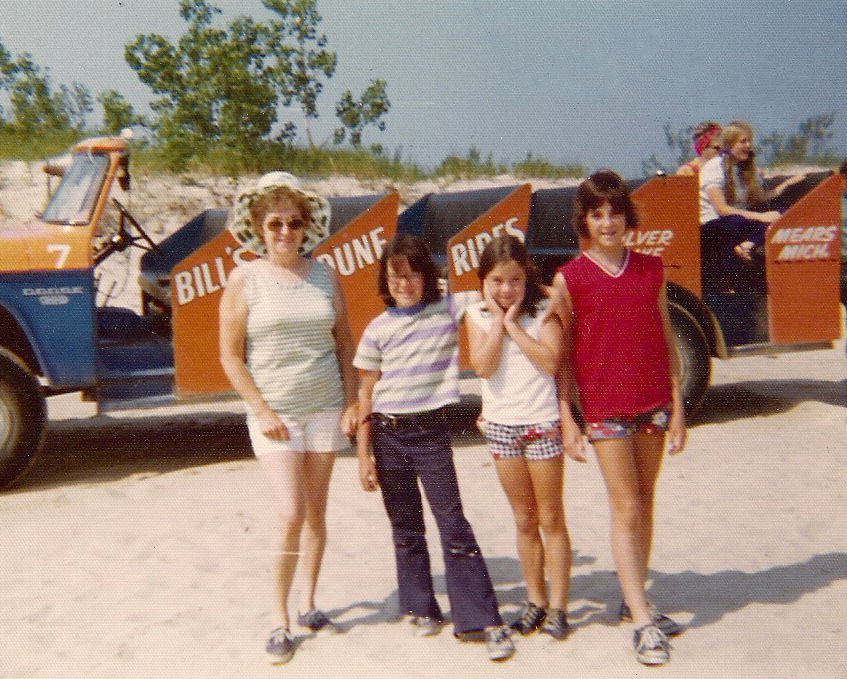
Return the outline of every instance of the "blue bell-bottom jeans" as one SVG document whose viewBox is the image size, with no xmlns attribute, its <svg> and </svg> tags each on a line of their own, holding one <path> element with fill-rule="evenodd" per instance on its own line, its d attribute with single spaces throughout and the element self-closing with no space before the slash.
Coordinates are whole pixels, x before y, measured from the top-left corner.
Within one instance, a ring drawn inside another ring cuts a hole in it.
<svg viewBox="0 0 847 679">
<path fill-rule="evenodd" d="M 391 524 L 396 560 L 400 612 L 441 619 L 442 613 L 434 595 L 429 555 L 425 533 L 422 499 L 418 482 L 422 486 L 439 531 L 445 564 L 447 590 L 455 635 L 502 624 L 496 598 L 486 565 L 470 525 L 463 512 L 448 432 L 443 417 L 440 413 L 422 423 L 392 425 L 384 422 L 373 422 L 371 430 L 372 443 L 383 500 Z"/>
</svg>

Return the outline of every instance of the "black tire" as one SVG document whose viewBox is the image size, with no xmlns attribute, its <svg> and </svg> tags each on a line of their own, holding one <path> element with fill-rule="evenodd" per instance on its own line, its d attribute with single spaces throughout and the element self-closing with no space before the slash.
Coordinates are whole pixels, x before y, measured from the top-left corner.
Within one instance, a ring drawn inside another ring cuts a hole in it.
<svg viewBox="0 0 847 679">
<path fill-rule="evenodd" d="M 8 486 L 24 472 L 38 450 L 44 433 L 46 420 L 46 402 L 36 378 L 16 356 L 7 350 L 0 348 L 0 488 Z"/>
<path fill-rule="evenodd" d="M 709 344 L 701 328 L 693 316 L 681 306 L 671 303 L 668 309 L 681 370 L 681 386 L 686 416 L 690 418 L 700 406 L 710 383 L 711 364 Z"/>
</svg>

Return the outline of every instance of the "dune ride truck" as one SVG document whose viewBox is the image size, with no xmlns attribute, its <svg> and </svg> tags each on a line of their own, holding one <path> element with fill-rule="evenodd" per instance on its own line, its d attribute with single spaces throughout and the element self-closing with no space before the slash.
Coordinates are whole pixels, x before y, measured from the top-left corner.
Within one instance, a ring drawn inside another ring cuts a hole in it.
<svg viewBox="0 0 847 679">
<path fill-rule="evenodd" d="M 231 270 L 251 257 L 226 230 L 227 209 L 207 209 L 156 244 L 127 208 L 130 185 L 130 143 L 122 137 L 96 137 L 77 143 L 62 161 L 47 161 L 44 169 L 49 177 L 61 177 L 40 215 L 23 224 L 0 224 L 0 488 L 18 480 L 41 446 L 47 422 L 46 396 L 75 392 L 96 403 L 100 412 L 235 397 L 218 361 L 218 299 Z M 762 265 L 751 273 L 748 283 L 731 291 L 710 289 L 701 259 L 696 178 L 660 176 L 631 182 L 640 218 L 639 228 L 630 234 L 630 247 L 662 256 L 667 274 L 671 317 L 683 371 L 683 389 L 688 413 L 697 409 L 709 385 L 711 358 L 826 347 L 841 335 L 841 176 L 820 172 L 791 187 L 791 195 L 782 197 L 782 217 L 769 226 Z M 487 241 L 501 232 L 523 237 L 548 283 L 557 267 L 579 253 L 580 243 L 570 224 L 575 187 L 533 190 L 529 183 L 516 186 L 427 195 L 402 210 L 398 194 L 331 197 L 331 236 L 312 253 L 335 269 L 345 294 L 354 341 L 383 306 L 375 287 L 381 248 L 399 230 L 423 236 L 442 265 L 451 290 L 477 289 L 478 256 Z M 112 256 L 135 246 L 145 250 L 138 264 L 139 311 L 114 305 L 101 273 Z"/>
</svg>

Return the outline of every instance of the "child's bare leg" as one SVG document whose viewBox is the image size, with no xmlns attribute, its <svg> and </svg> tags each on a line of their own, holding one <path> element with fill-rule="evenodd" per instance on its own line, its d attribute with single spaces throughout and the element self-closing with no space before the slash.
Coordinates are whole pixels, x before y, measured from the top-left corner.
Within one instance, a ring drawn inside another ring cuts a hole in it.
<svg viewBox="0 0 847 679">
<path fill-rule="evenodd" d="M 551 608 L 567 609 L 570 579 L 571 561 L 571 547 L 566 523 L 563 499 L 564 473 L 564 459 L 562 455 L 554 458 L 527 461 L 538 508 L 539 521 L 545 540 L 546 565 L 550 583 L 550 591 L 549 604 Z"/>
<path fill-rule="evenodd" d="M 635 462 L 637 470 L 641 520 L 640 525 L 640 538 L 641 549 L 644 559 L 643 567 L 645 583 L 647 578 L 652 544 L 655 490 L 662 463 L 665 438 L 663 433 L 656 434 L 640 433 L 634 436 L 635 452 Z"/>
<path fill-rule="evenodd" d="M 496 459 L 496 467 L 500 480 L 513 511 L 516 524 L 517 542 L 518 552 L 526 582 L 528 601 L 542 607 L 547 605 L 547 596 L 544 567 L 544 548 L 539 530 L 539 517 L 532 480 L 527 465 L 527 461 L 522 457 Z"/>
<path fill-rule="evenodd" d="M 645 557 L 642 544 L 643 534 L 639 485 L 639 475 L 635 452 L 635 441 L 630 438 L 595 440 L 594 445 L 608 493 L 611 518 L 611 536 L 612 550 L 624 598 L 630 609 L 636 628 L 649 624 L 652 620 L 644 586 L 646 576 Z"/>
</svg>

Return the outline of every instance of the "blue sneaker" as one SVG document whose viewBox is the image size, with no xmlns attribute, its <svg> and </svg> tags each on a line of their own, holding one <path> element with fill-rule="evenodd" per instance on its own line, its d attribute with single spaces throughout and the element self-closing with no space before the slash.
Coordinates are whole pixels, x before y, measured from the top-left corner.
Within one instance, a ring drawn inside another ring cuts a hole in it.
<svg viewBox="0 0 847 679">
<path fill-rule="evenodd" d="M 653 623 L 667 636 L 675 636 L 681 634 L 686 630 L 685 626 L 675 621 L 666 615 L 660 612 L 654 604 L 650 603 L 650 611 Z M 621 622 L 632 622 L 632 617 L 631 612 L 626 602 L 622 602 L 620 607 L 619 618 Z"/>
<path fill-rule="evenodd" d="M 633 640 L 636 657 L 642 664 L 651 666 L 662 665 L 668 662 L 670 658 L 670 645 L 666 635 L 654 624 L 649 624 L 635 630 Z"/>
<path fill-rule="evenodd" d="M 565 611 L 558 608 L 548 608 L 546 612 L 546 617 L 541 627 L 540 632 L 549 635 L 557 640 L 562 640 L 566 639 L 570 632 L 570 628 L 567 619 Z"/>
<path fill-rule="evenodd" d="M 515 645 L 511 638 L 511 632 L 508 626 L 504 626 L 486 628 L 485 632 L 487 653 L 491 661 L 503 661 L 509 659 L 515 652 Z"/>
<path fill-rule="evenodd" d="M 444 623 L 441 619 L 429 616 L 413 616 L 410 621 L 411 624 L 414 628 L 414 635 L 423 637 L 435 636 L 439 634 Z"/>
<path fill-rule="evenodd" d="M 525 602 L 520 616 L 510 625 L 511 629 L 525 635 L 529 634 L 537 630 L 545 620 L 546 612 L 544 608 L 530 602 Z"/>
<path fill-rule="evenodd" d="M 266 653 L 271 664 L 283 664 L 289 662 L 292 658 L 295 652 L 296 646 L 293 638 L 287 628 L 279 627 L 273 631 L 266 643 Z"/>
<path fill-rule="evenodd" d="M 332 631 L 337 631 L 337 627 L 329 618 L 325 613 L 317 609 L 314 609 L 304 614 L 298 615 L 298 624 L 311 630 L 316 632 L 325 628 Z"/>
</svg>

